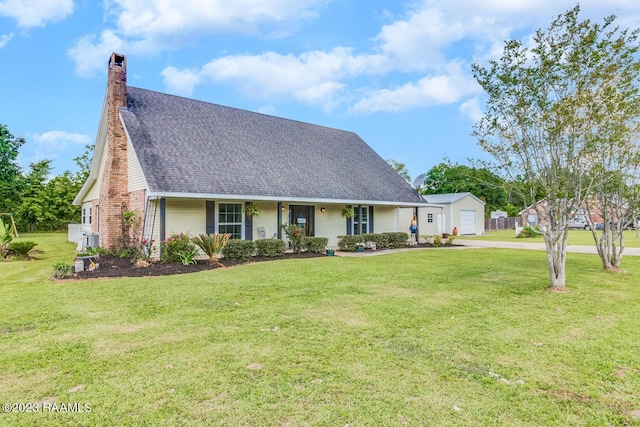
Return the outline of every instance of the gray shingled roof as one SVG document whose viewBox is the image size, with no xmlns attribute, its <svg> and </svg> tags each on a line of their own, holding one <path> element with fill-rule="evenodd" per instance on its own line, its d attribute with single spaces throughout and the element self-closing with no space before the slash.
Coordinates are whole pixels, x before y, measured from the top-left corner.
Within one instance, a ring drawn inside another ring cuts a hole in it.
<svg viewBox="0 0 640 427">
<path fill-rule="evenodd" d="M 481 203 L 485 203 L 469 192 L 464 192 L 462 193 L 433 194 L 425 195 L 422 196 L 428 203 L 433 204 L 446 204 L 453 203 L 466 197 L 470 195 L 472 197 L 477 200 Z"/>
<path fill-rule="evenodd" d="M 151 192 L 166 193 L 188 193 L 276 197 L 285 199 L 292 198 L 330 199 L 424 204 L 411 186 L 355 133 L 310 124 L 141 89 L 127 87 L 128 108 L 119 110 Z"/>
</svg>

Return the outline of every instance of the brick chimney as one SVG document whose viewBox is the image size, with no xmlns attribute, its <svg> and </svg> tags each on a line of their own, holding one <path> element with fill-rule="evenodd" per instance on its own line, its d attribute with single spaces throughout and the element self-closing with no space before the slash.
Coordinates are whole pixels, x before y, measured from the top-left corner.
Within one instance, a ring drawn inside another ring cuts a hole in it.
<svg viewBox="0 0 640 427">
<path fill-rule="evenodd" d="M 112 53 L 108 63 L 108 78 L 105 102 L 106 106 L 107 124 L 106 146 L 105 150 L 106 160 L 100 187 L 98 219 L 100 239 L 100 246 L 111 249 L 119 246 L 123 230 L 123 213 L 128 207 L 129 197 L 128 192 L 127 139 L 119 115 L 119 108 L 127 106 L 126 56 L 116 53 Z"/>
</svg>

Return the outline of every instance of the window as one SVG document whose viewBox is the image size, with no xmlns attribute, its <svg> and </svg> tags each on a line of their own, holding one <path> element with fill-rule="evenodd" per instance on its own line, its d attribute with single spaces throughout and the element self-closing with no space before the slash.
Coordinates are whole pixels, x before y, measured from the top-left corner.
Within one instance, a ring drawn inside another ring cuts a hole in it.
<svg viewBox="0 0 640 427">
<path fill-rule="evenodd" d="M 429 223 L 433 223 L 433 215 L 432 213 L 428 213 L 427 216 L 427 222 Z"/>
<path fill-rule="evenodd" d="M 364 234 L 368 233 L 369 228 L 368 227 L 368 218 L 369 206 L 362 206 L 362 221 L 359 220 L 359 214 L 360 210 L 357 205 L 354 208 L 354 215 L 352 223 L 353 233 L 355 235 Z M 361 230 L 359 226 L 361 222 Z"/>
<path fill-rule="evenodd" d="M 88 223 L 91 224 L 92 222 L 92 209 L 93 208 L 89 207 L 89 216 Z"/>
<path fill-rule="evenodd" d="M 82 211 L 82 224 L 86 224 L 86 208 L 83 208 Z"/>
<path fill-rule="evenodd" d="M 243 220 L 242 204 L 238 203 L 218 203 L 218 233 L 223 234 L 231 234 L 231 239 L 242 239 L 242 218 Z"/>
</svg>

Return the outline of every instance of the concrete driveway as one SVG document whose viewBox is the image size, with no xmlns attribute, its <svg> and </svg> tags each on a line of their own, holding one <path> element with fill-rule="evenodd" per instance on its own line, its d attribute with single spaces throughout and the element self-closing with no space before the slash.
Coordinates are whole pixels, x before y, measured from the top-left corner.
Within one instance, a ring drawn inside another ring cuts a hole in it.
<svg viewBox="0 0 640 427">
<path fill-rule="evenodd" d="M 490 241 L 470 239 L 465 239 L 455 238 L 453 246 L 445 248 L 426 248 L 423 250 L 451 250 L 462 249 L 485 248 L 493 248 L 516 249 L 546 251 L 545 243 L 521 242 L 512 242 Z M 378 251 L 352 252 L 348 252 L 336 251 L 336 256 L 343 256 L 356 257 L 381 255 L 403 251 L 416 250 L 416 248 L 403 248 L 401 249 L 387 249 Z M 593 254 L 598 255 L 595 246 L 567 245 L 567 252 Z M 632 248 L 624 247 L 623 256 L 640 256 L 640 248 Z"/>
<path fill-rule="evenodd" d="M 546 251 L 545 243 L 519 242 L 510 242 L 490 241 L 470 239 L 455 239 L 454 244 L 472 248 L 499 248 L 514 249 L 537 250 Z M 567 251 L 575 253 L 597 254 L 597 250 L 595 246 L 567 245 Z M 624 247 L 623 256 L 640 256 L 640 248 L 634 248 Z"/>
</svg>

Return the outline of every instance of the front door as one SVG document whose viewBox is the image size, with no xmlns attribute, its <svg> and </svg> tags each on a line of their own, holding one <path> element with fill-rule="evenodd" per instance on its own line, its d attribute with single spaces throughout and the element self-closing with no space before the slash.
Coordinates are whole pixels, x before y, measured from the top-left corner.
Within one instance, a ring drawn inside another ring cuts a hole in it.
<svg viewBox="0 0 640 427">
<path fill-rule="evenodd" d="M 302 205 L 289 205 L 289 213 L 288 224 L 296 224 L 300 226 L 304 229 L 304 236 L 314 236 L 314 213 L 315 211 L 314 206 Z"/>
</svg>

